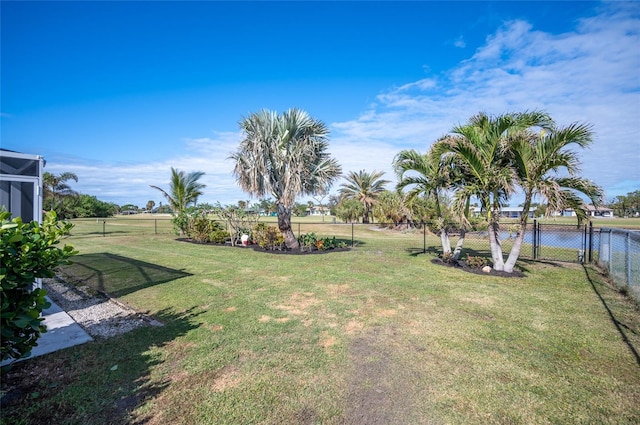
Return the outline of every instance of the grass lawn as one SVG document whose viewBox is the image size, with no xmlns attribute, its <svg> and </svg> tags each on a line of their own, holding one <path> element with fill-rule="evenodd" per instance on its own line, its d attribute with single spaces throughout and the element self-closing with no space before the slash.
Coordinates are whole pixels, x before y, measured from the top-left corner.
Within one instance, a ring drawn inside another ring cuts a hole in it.
<svg viewBox="0 0 640 425">
<path fill-rule="evenodd" d="M 21 402 L 3 409 L 0 421 L 7 424 L 52 423 L 110 424 L 117 423 L 181 424 L 491 424 L 640 423 L 640 314 L 635 304 L 611 289 L 597 270 L 572 264 L 519 262 L 527 277 L 510 279 L 470 274 L 430 263 L 433 256 L 422 254 L 422 235 L 373 231 L 359 236 L 359 245 L 351 251 L 302 256 L 273 255 L 240 248 L 197 245 L 177 241 L 170 235 L 71 237 L 70 242 L 81 252 L 65 272 L 160 320 L 165 326 L 140 328 L 124 335 L 71 348 L 17 365 L 16 372 L 31 370 L 32 382 L 24 388 Z M 348 238 L 351 232 L 346 228 L 339 238 Z"/>
</svg>

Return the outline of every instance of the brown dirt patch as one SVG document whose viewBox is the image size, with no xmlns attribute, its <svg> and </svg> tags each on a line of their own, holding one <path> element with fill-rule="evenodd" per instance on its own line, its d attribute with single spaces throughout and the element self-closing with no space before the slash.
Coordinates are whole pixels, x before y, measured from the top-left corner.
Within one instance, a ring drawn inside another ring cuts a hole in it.
<svg viewBox="0 0 640 425">
<path fill-rule="evenodd" d="M 341 422 L 342 425 L 382 425 L 414 423 L 412 416 L 413 410 L 412 406 L 414 394 L 410 385 L 403 380 L 398 368 L 402 366 L 393 361 L 393 348 L 381 328 L 374 329 L 354 339 L 351 344 L 349 351 L 349 356 L 353 366 L 347 380 L 349 384 L 347 391 L 346 409 L 345 414 Z"/>
</svg>

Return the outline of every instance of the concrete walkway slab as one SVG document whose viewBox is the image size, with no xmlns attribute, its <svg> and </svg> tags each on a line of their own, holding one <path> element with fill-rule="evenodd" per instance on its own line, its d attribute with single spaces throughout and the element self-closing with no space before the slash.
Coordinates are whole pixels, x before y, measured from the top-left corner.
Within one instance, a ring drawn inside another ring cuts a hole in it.
<svg viewBox="0 0 640 425">
<path fill-rule="evenodd" d="M 91 341 L 94 339 L 63 310 L 49 298 L 45 298 L 51 303 L 51 307 L 43 311 L 42 314 L 48 332 L 42 334 L 38 340 L 38 345 L 32 349 L 31 356 L 19 361 L 49 353 Z M 10 361 L 4 361 L 0 365 L 8 364 Z"/>
</svg>

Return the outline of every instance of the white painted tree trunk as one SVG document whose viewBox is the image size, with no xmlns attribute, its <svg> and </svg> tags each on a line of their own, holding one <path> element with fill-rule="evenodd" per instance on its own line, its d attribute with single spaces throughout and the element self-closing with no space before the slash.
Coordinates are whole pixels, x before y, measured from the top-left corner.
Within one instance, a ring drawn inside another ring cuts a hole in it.
<svg viewBox="0 0 640 425">
<path fill-rule="evenodd" d="M 463 226 L 460 231 L 460 235 L 457 242 L 456 246 L 454 250 L 453 255 L 454 260 L 458 260 L 461 254 L 466 234 L 466 228 Z"/>
<path fill-rule="evenodd" d="M 492 220 L 489 226 L 489 235 L 490 247 L 492 258 L 493 264 L 493 268 L 498 271 L 504 271 L 504 261 L 501 244 L 499 232 L 499 223 Z"/>
<path fill-rule="evenodd" d="M 443 250 L 443 254 L 446 254 L 451 253 L 451 248 L 449 235 L 446 229 L 444 228 L 443 228 L 440 233 L 442 249 Z"/>
</svg>

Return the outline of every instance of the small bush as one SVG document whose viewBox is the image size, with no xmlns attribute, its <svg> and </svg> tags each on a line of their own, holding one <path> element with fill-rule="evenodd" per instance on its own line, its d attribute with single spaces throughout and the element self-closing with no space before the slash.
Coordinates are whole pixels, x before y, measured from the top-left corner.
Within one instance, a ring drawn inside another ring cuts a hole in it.
<svg viewBox="0 0 640 425">
<path fill-rule="evenodd" d="M 467 256 L 467 257 L 466 261 L 468 266 L 472 268 L 482 268 L 488 265 L 486 258 L 475 256 Z"/>
<path fill-rule="evenodd" d="M 254 242 L 258 244 L 262 248 L 268 250 L 282 250 L 284 245 L 284 239 L 279 229 L 274 226 L 269 226 L 263 223 L 259 223 L 254 228 L 252 234 Z"/>
<path fill-rule="evenodd" d="M 306 249 L 310 251 L 314 249 L 315 247 L 317 250 L 318 237 L 316 233 L 314 232 L 310 232 L 312 233 L 303 234 L 299 236 L 298 241 L 301 246 L 302 250 Z"/>
<path fill-rule="evenodd" d="M 207 243 L 214 242 L 212 239 L 212 235 L 216 234 L 224 231 L 221 224 L 202 215 L 190 218 L 187 228 L 187 235 L 195 241 L 202 243 Z M 222 242 L 223 244 L 227 236 L 225 238 Z"/>
<path fill-rule="evenodd" d="M 55 246 L 73 226 L 71 223 L 59 222 L 54 211 L 46 213 L 42 225 L 35 221 L 23 223 L 20 217 L 10 220 L 11 214 L 3 210 L 0 214 L 0 300 L 1 310 L 0 319 L 2 341 L 1 346 L 1 360 L 16 359 L 29 356 L 32 348 L 36 345 L 41 333 L 46 332 L 46 328 L 42 324 L 41 311 L 51 305 L 45 300 L 46 290 L 32 288 L 35 278 L 52 277 L 56 266 L 68 263 L 68 258 L 77 253 L 70 244 L 60 248 Z"/>
<path fill-rule="evenodd" d="M 456 261 L 452 252 L 444 252 L 446 253 L 442 253 L 440 257 L 443 262 L 448 264 L 452 264 L 456 262 Z"/>
<path fill-rule="evenodd" d="M 226 231 L 221 229 L 219 229 L 212 232 L 211 233 L 209 237 L 209 241 L 212 243 L 220 244 L 224 244 L 231 237 L 229 232 Z"/>
</svg>

